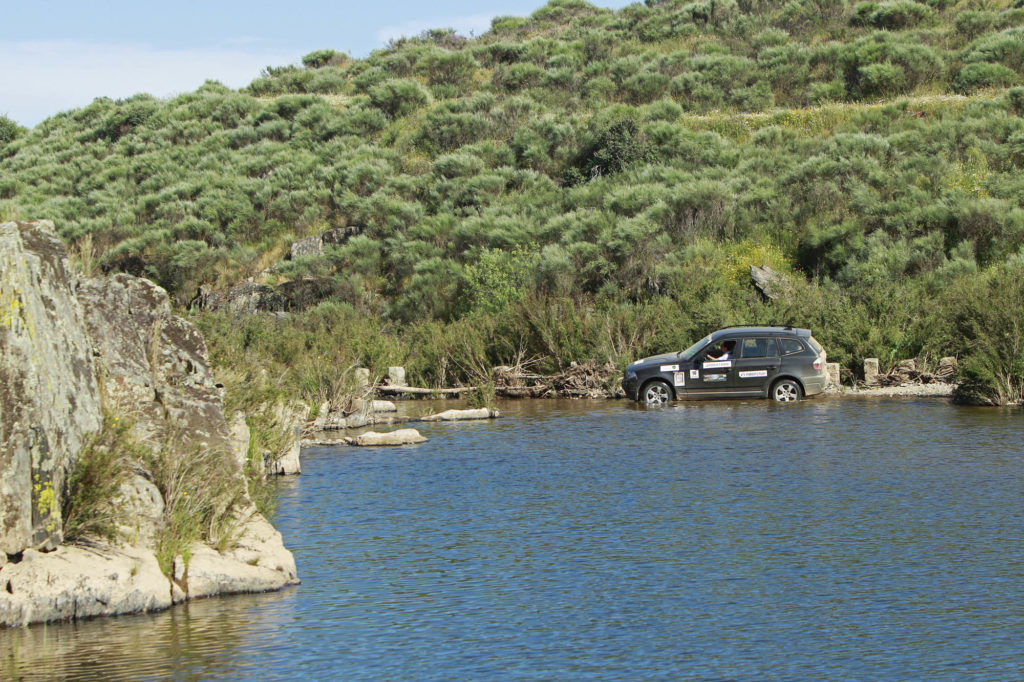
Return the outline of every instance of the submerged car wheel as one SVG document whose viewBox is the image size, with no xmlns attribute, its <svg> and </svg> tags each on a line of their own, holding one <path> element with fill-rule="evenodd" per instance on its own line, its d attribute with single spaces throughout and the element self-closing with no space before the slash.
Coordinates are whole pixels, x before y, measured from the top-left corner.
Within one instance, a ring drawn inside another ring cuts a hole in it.
<svg viewBox="0 0 1024 682">
<path fill-rule="evenodd" d="M 670 401 L 672 396 L 671 389 L 665 381 L 655 380 L 647 384 L 643 392 L 643 402 L 648 405 L 656 405 L 665 404 Z"/>
<path fill-rule="evenodd" d="M 800 386 L 797 382 L 789 379 L 785 379 L 774 384 L 771 390 L 771 396 L 774 401 L 779 402 L 791 402 L 799 400 L 802 394 Z"/>
</svg>

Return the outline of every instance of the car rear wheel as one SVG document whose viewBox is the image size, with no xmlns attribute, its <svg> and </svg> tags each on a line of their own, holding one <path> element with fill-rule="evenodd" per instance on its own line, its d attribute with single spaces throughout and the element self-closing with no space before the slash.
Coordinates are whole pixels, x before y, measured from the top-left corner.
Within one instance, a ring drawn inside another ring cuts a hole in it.
<svg viewBox="0 0 1024 682">
<path fill-rule="evenodd" d="M 654 380 L 647 384 L 644 389 L 642 396 L 642 401 L 648 405 L 659 405 L 668 403 L 672 397 L 671 387 L 665 382 L 660 380 Z"/>
<path fill-rule="evenodd" d="M 800 400 L 802 393 L 800 386 L 796 381 L 789 379 L 783 379 L 773 385 L 771 391 L 771 396 L 774 401 L 779 402 L 792 402 Z"/>
</svg>

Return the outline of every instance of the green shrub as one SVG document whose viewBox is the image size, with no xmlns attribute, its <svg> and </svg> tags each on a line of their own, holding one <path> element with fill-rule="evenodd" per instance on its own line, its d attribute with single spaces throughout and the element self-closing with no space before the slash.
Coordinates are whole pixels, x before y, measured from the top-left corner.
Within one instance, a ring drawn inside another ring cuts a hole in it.
<svg viewBox="0 0 1024 682">
<path fill-rule="evenodd" d="M 393 79 L 384 81 L 370 88 L 369 93 L 371 103 L 391 118 L 395 118 L 408 115 L 427 104 L 430 100 L 430 96 L 426 89 L 416 81 L 403 79 Z"/>
<path fill-rule="evenodd" d="M 537 85 L 547 72 L 542 68 L 534 64 L 528 63 L 517 63 L 510 65 L 502 65 L 495 69 L 492 80 L 495 87 L 508 92 L 514 92 Z"/>
<path fill-rule="evenodd" d="M 417 61 L 416 71 L 426 76 L 430 85 L 450 85 L 461 91 L 468 85 L 478 65 L 470 53 L 464 51 L 452 52 L 445 50 L 433 50 L 422 57 Z"/>
<path fill-rule="evenodd" d="M 927 6 L 912 0 L 898 0 L 894 2 L 864 3 L 859 4 L 855 10 L 855 17 L 862 18 L 864 22 L 878 28 L 889 30 L 898 30 L 912 27 L 935 17 L 935 11 Z M 865 6 L 870 6 L 870 12 Z"/>
<path fill-rule="evenodd" d="M 1017 82 L 1021 79 L 1015 71 L 1000 64 L 984 62 L 966 64 L 956 76 L 953 82 L 953 88 L 957 93 L 969 94 L 986 87 L 1005 87 Z"/>
<path fill-rule="evenodd" d="M 996 16 L 995 12 L 983 11 L 965 11 L 958 14 L 954 19 L 954 25 L 958 33 L 972 40 L 977 37 L 990 31 L 995 24 Z"/>
<path fill-rule="evenodd" d="M 970 63 L 986 62 L 1000 65 L 1019 73 L 1024 71 L 1024 28 L 1012 28 L 980 38 L 972 43 L 969 47 L 964 61 Z"/>
<path fill-rule="evenodd" d="M 66 475 L 65 488 L 61 496 L 64 539 L 73 542 L 97 538 L 112 541 L 117 539 L 120 525 L 129 521 L 125 512 L 117 506 L 122 484 L 128 481 L 134 463 L 145 457 L 146 449 L 133 438 L 129 421 L 105 412 L 100 430 L 86 441 Z"/>
<path fill-rule="evenodd" d="M 302 62 L 305 67 L 311 69 L 318 69 L 330 66 L 341 66 L 348 62 L 350 58 L 347 54 L 331 49 L 322 49 L 310 53 L 302 57 Z"/>
<path fill-rule="evenodd" d="M 6 116 L 0 115 L 0 153 L 2 153 L 4 147 L 19 137 L 27 132 L 27 129 L 21 126 Z"/>
<path fill-rule="evenodd" d="M 1018 256 L 988 272 L 957 280 L 946 292 L 935 344 L 944 349 L 952 349 L 961 359 L 960 382 L 954 395 L 955 400 L 966 403 L 1002 405 L 1024 401 L 1024 294 L 1024 261 Z"/>
</svg>

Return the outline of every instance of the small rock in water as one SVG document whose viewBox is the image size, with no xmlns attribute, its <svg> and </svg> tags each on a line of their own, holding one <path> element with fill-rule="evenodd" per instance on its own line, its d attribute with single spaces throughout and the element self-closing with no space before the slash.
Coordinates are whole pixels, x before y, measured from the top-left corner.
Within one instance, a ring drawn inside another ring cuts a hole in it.
<svg viewBox="0 0 1024 682">
<path fill-rule="evenodd" d="M 428 440 L 415 429 L 400 429 L 395 431 L 382 433 L 370 431 L 354 437 L 347 437 L 343 440 L 350 445 L 359 446 L 387 446 L 404 445 L 424 442 Z"/>
</svg>

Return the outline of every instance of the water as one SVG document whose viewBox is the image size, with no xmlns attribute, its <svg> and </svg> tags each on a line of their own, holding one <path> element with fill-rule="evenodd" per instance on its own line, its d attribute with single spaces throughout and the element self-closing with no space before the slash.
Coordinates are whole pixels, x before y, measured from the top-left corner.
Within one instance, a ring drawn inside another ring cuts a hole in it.
<svg viewBox="0 0 1024 682">
<path fill-rule="evenodd" d="M 429 443 L 398 449 L 311 448 L 303 453 L 303 475 L 281 481 L 277 525 L 295 553 L 303 585 L 278 593 L 202 600 L 162 613 L 0 632 L 0 678 L 264 679 L 875 679 L 1019 679 L 1024 673 L 1024 469 L 1021 465 L 1024 420 L 1020 411 L 958 408 L 936 400 L 825 398 L 782 407 L 765 401 L 682 403 L 654 410 L 619 402 L 523 402 L 503 404 L 506 416 L 495 422 L 421 425 Z"/>
</svg>

